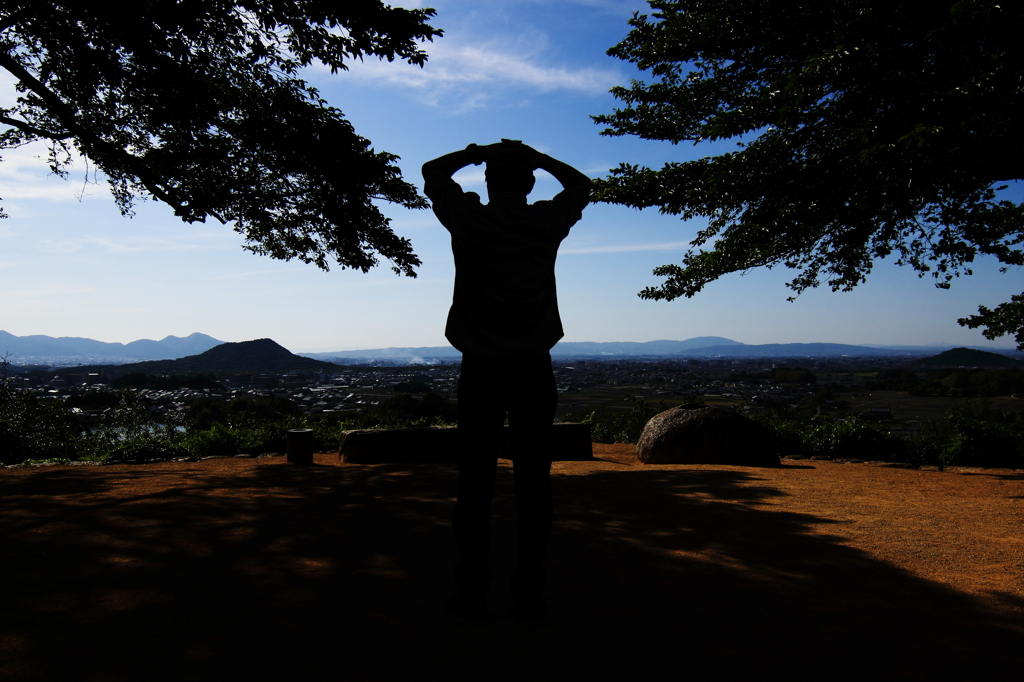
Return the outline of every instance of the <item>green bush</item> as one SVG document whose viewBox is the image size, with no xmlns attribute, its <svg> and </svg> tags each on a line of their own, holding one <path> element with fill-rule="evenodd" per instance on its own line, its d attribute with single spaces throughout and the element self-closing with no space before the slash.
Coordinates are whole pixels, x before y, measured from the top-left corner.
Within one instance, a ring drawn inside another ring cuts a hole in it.
<svg viewBox="0 0 1024 682">
<path fill-rule="evenodd" d="M 196 458 L 214 456 L 223 456 L 232 457 L 238 453 L 238 441 L 236 433 L 223 424 L 216 423 L 207 430 L 190 430 L 183 440 L 183 444 L 189 455 Z"/>
<path fill-rule="evenodd" d="M 0 384 L 0 461 L 4 464 L 16 464 L 26 460 L 79 459 L 82 455 L 93 454 L 98 446 L 97 439 L 91 437 L 77 417 L 65 408 L 62 401 L 53 399 L 42 400 L 28 392 L 11 390 Z"/>
<path fill-rule="evenodd" d="M 829 419 L 813 420 L 809 427 L 803 431 L 805 451 L 816 455 L 834 458 L 854 458 L 885 461 L 905 461 L 910 453 L 906 441 L 899 437 L 889 433 L 887 429 L 855 420 L 841 422 Z"/>
<path fill-rule="evenodd" d="M 114 447 L 107 456 L 107 461 L 114 462 L 143 462 L 156 459 L 163 460 L 188 456 L 189 452 L 183 444 L 164 437 L 141 436 L 121 443 Z"/>
<path fill-rule="evenodd" d="M 326 452 L 338 450 L 341 431 L 347 427 L 347 422 L 335 417 L 321 417 L 319 418 L 311 418 L 306 420 L 306 428 L 312 429 L 314 433 L 314 447 L 317 451 Z"/>
<path fill-rule="evenodd" d="M 600 408 L 582 416 L 572 413 L 566 413 L 565 419 L 571 421 L 578 421 L 588 424 L 591 429 L 591 437 L 593 441 L 607 443 L 636 443 L 639 439 L 644 427 L 651 418 L 667 408 L 663 402 L 659 402 L 657 407 L 648 406 L 644 400 L 638 399 L 630 410 L 626 411 L 605 407 Z"/>
<path fill-rule="evenodd" d="M 915 439 L 915 447 L 919 456 L 923 461 L 944 467 L 949 466 L 1003 467 L 1016 468 L 1024 467 L 1024 414 L 1006 415 L 996 410 L 986 401 L 976 401 L 953 407 L 945 413 L 941 419 L 925 424 Z"/>
<path fill-rule="evenodd" d="M 909 443 L 899 436 L 889 433 L 885 427 L 855 420 L 840 421 L 827 417 L 816 417 L 807 423 L 801 423 L 784 417 L 777 413 L 767 410 L 754 412 L 750 417 L 773 431 L 780 445 L 780 453 L 785 454 L 834 458 L 850 458 L 886 461 L 907 461 L 913 459 L 914 453 Z"/>
<path fill-rule="evenodd" d="M 287 447 L 287 425 L 278 423 L 241 427 L 232 430 L 235 436 L 235 441 L 238 452 L 253 454 L 258 454 L 266 452 L 284 452 Z"/>
<path fill-rule="evenodd" d="M 779 411 L 766 409 L 754 411 L 747 415 L 753 420 L 767 427 L 774 433 L 779 453 L 783 455 L 799 455 L 810 456 L 809 450 L 805 440 L 806 427 L 798 422 L 785 418 Z"/>
<path fill-rule="evenodd" d="M 119 435 L 124 440 L 134 440 L 149 435 L 153 424 L 149 414 L 147 401 L 136 391 L 132 389 L 123 389 L 120 393 L 117 406 L 105 417 L 104 424 Z"/>
</svg>

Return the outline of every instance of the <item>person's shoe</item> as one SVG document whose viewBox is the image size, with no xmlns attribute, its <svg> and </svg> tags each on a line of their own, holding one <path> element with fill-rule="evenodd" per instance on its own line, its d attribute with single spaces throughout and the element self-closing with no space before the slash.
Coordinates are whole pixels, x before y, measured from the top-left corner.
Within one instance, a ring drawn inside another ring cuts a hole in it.
<svg viewBox="0 0 1024 682">
<path fill-rule="evenodd" d="M 488 614 L 486 601 L 483 595 L 472 595 L 459 591 L 446 602 L 445 609 L 446 613 L 474 621 L 486 621 Z"/>
</svg>

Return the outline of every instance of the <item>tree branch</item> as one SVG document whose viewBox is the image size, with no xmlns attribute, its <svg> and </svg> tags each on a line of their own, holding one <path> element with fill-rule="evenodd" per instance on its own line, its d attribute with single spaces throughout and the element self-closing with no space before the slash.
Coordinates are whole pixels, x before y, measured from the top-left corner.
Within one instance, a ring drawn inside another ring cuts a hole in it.
<svg viewBox="0 0 1024 682">
<path fill-rule="evenodd" d="M 140 160 L 116 145 L 108 142 L 79 124 L 74 113 L 68 105 L 36 78 L 19 62 L 6 53 L 0 53 L 0 65 L 7 70 L 41 98 L 48 105 L 50 113 L 54 114 L 69 130 L 67 137 L 74 137 L 90 146 L 94 147 L 103 154 L 117 159 L 155 198 L 166 203 L 176 210 L 183 209 L 184 205 L 162 190 Z M 102 158 L 94 158 L 94 161 L 101 162 Z"/>
<path fill-rule="evenodd" d="M 60 132 L 55 132 L 47 131 L 29 124 L 23 121 L 5 116 L 0 115 L 0 122 L 36 136 L 57 141 L 67 139 L 73 137 L 72 133 L 66 131 Z"/>
</svg>

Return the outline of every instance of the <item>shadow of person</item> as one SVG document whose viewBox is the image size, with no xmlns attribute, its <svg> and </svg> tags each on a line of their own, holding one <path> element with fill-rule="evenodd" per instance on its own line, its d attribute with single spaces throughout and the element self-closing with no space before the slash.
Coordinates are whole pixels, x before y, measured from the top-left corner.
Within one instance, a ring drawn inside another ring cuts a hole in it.
<svg viewBox="0 0 1024 682">
<path fill-rule="evenodd" d="M 552 477 L 560 515 L 548 558 L 553 574 L 552 614 L 541 630 L 523 628 L 504 592 L 496 594 L 492 617 L 484 627 L 466 627 L 438 615 L 434 595 L 447 579 L 436 550 L 449 537 L 449 488 L 457 470 L 447 465 L 340 465 L 309 469 L 249 461 L 210 471 L 203 464 L 7 472 L 0 479 L 0 537 L 5 575 L 0 585 L 0 675 L 6 679 L 262 679 L 327 671 L 353 679 L 399 679 L 429 670 L 438 677 L 464 677 L 486 669 L 494 679 L 611 679 L 685 670 L 688 675 L 726 677 L 785 670 L 788 676 L 848 679 L 985 679 L 1021 669 L 1024 659 L 1020 595 L 1003 595 L 1001 607 L 916 576 L 858 550 L 840 536 L 820 532 L 836 523 L 813 514 L 784 511 L 784 493 L 743 471 L 634 469 Z M 496 560 L 511 559 L 516 512 L 512 471 L 499 465 L 493 506 Z"/>
</svg>

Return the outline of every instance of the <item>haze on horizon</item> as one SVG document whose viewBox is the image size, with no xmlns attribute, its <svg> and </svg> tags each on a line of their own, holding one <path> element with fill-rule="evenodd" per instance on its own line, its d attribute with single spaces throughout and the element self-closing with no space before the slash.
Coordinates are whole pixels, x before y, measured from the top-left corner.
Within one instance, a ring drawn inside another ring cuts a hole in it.
<svg viewBox="0 0 1024 682">
<path fill-rule="evenodd" d="M 132 219 L 121 217 L 105 186 L 85 182 L 86 167 L 81 163 L 66 181 L 47 173 L 41 146 L 7 151 L 0 165 L 0 196 L 9 218 L 0 222 L 1 328 L 14 335 L 74 336 L 121 343 L 201 332 L 227 342 L 270 337 L 295 353 L 398 347 L 442 346 L 454 272 L 447 234 L 430 212 L 386 207 L 397 233 L 410 239 L 423 264 L 416 279 L 397 277 L 384 264 L 367 275 L 257 257 L 242 250 L 240 237 L 227 226 L 212 223 L 185 225 L 162 203 L 140 202 Z M 425 47 L 431 58 L 423 69 L 400 63 L 356 62 L 346 74 L 310 69 L 306 77 L 332 105 L 339 107 L 376 149 L 398 154 L 405 177 L 422 188 L 421 163 L 468 144 L 519 138 L 597 178 L 622 161 L 657 167 L 668 161 L 706 156 L 713 146 L 682 147 L 627 138 L 602 137 L 588 115 L 610 112 L 616 104 L 607 90 L 642 75 L 604 52 L 626 36 L 631 13 L 649 9 L 640 0 L 465 1 L 439 0 L 434 23 L 446 36 Z M 679 261 L 702 223 L 614 206 L 592 205 L 561 247 L 557 269 L 560 308 L 567 341 L 643 341 L 719 336 L 750 344 L 826 342 L 865 345 L 940 345 L 1013 348 L 1011 336 L 988 342 L 979 331 L 958 327 L 956 319 L 976 312 L 978 304 L 994 306 L 1020 290 L 1019 269 L 1000 275 L 992 260 L 978 259 L 973 276 L 958 279 L 947 292 L 890 262 L 880 261 L 868 281 L 849 294 L 817 289 L 788 302 L 790 270 L 759 270 L 725 277 L 694 298 L 667 303 L 639 300 L 636 292 L 661 281 L 650 274 L 653 267 Z M 466 189 L 483 192 L 483 171 L 471 167 L 456 176 Z M 540 173 L 533 199 L 552 196 L 558 184 Z M 0 70 L 0 107 L 15 96 L 11 80 Z"/>
</svg>

